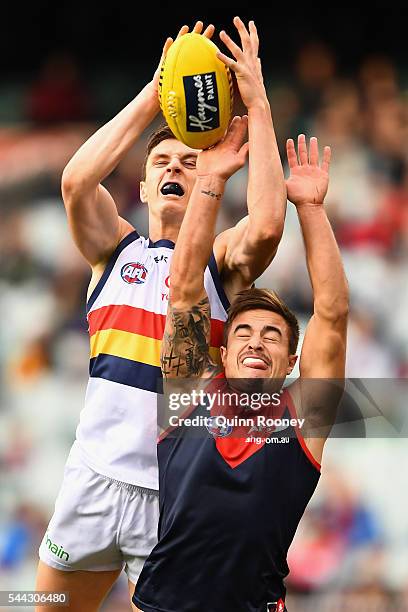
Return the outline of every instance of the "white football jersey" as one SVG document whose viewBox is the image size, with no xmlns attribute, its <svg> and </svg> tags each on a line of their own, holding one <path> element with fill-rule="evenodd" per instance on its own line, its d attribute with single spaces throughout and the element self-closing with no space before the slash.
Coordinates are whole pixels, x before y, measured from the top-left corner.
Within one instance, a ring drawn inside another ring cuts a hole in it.
<svg viewBox="0 0 408 612">
<path fill-rule="evenodd" d="M 103 274 L 88 300 L 87 309 L 90 339 L 90 375 L 85 400 L 76 434 L 78 443 L 83 459 L 91 469 L 110 478 L 151 489 L 158 489 L 158 473 L 156 453 L 157 429 L 157 392 L 161 379 L 160 358 L 161 342 L 164 330 L 169 292 L 169 273 L 174 244 L 166 239 L 154 243 L 134 231 L 122 240 L 111 257 Z M 214 357 L 222 341 L 223 323 L 227 317 L 228 301 L 221 284 L 213 254 L 205 273 L 205 286 L 211 306 L 211 352 Z"/>
</svg>

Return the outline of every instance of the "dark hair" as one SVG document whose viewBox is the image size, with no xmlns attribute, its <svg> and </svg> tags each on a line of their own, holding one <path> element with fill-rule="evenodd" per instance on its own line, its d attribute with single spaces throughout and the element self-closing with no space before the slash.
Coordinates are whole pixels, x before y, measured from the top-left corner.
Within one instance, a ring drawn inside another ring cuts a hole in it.
<svg viewBox="0 0 408 612">
<path fill-rule="evenodd" d="M 224 346 L 226 346 L 228 335 L 234 320 L 240 313 L 251 310 L 262 309 L 277 313 L 284 318 L 289 328 L 289 351 L 291 355 L 295 354 L 299 339 L 299 325 L 296 317 L 280 297 L 274 292 L 267 289 L 253 288 L 239 292 L 231 304 L 228 313 L 228 318 L 224 326 L 224 334 L 223 338 Z"/>
<path fill-rule="evenodd" d="M 176 138 L 167 124 L 162 124 L 151 134 L 147 142 L 145 155 L 142 167 L 142 180 L 146 180 L 146 167 L 148 158 L 153 148 L 155 148 L 158 144 L 164 140 L 169 139 L 174 139 Z"/>
</svg>

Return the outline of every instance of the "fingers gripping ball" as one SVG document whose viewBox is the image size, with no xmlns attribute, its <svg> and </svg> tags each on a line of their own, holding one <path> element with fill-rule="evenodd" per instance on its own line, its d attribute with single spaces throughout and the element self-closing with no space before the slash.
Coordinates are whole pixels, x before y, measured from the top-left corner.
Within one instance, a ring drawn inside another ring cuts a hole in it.
<svg viewBox="0 0 408 612">
<path fill-rule="evenodd" d="M 162 65 L 159 83 L 159 101 L 164 116 L 170 128 L 178 140 L 193 148 L 204 149 L 216 144 L 224 135 L 231 118 L 233 99 L 232 79 L 229 69 L 216 57 L 217 47 L 213 42 L 204 36 L 194 33 L 189 33 L 180 37 L 172 44 Z"/>
</svg>

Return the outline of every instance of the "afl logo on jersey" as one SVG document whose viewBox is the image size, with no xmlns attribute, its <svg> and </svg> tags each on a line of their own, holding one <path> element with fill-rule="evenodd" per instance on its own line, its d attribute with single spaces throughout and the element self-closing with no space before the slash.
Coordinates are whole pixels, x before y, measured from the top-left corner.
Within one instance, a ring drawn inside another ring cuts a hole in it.
<svg viewBox="0 0 408 612">
<path fill-rule="evenodd" d="M 222 419 L 218 419 L 218 417 L 208 417 L 206 427 L 209 433 L 214 437 L 226 437 L 230 435 L 233 429 L 233 426 L 228 424 L 224 424 Z"/>
<path fill-rule="evenodd" d="M 141 284 L 145 282 L 147 275 L 147 270 L 144 265 L 139 262 L 132 262 L 124 265 L 121 270 L 121 276 L 123 280 L 127 283 L 132 284 Z"/>
</svg>

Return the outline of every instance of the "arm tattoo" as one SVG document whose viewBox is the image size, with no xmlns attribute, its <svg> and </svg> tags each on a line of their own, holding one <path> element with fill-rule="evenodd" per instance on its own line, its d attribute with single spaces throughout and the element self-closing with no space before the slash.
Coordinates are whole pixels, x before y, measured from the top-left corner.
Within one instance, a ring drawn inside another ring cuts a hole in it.
<svg viewBox="0 0 408 612">
<path fill-rule="evenodd" d="M 221 199 L 222 195 L 223 194 L 217 194 L 209 190 L 210 191 L 201 190 L 201 194 L 202 193 L 218 200 Z"/>
<path fill-rule="evenodd" d="M 164 378 L 175 377 L 197 377 L 208 371 L 216 368 L 209 356 L 210 324 L 211 311 L 208 296 L 196 305 L 184 310 L 174 308 L 169 302 L 165 332 L 163 338 L 161 357 L 161 370 Z"/>
</svg>

